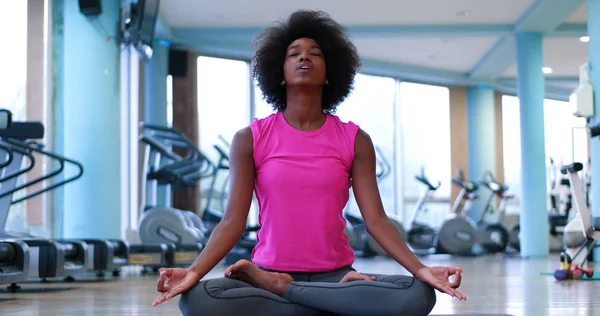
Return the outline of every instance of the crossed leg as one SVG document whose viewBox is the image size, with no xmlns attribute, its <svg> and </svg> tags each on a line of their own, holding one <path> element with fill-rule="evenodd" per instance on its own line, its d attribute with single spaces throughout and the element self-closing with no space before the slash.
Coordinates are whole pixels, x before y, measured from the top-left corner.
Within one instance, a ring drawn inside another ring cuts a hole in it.
<svg viewBox="0 0 600 316">
<path fill-rule="evenodd" d="M 429 314 L 436 302 L 434 288 L 409 276 L 401 276 L 375 275 L 375 281 L 355 281 L 339 284 L 347 271 L 318 274 L 310 281 L 296 281 L 288 274 L 263 271 L 248 261 L 242 260 L 229 268 L 230 275 L 226 278 L 222 278 L 203 281 L 182 295 L 179 303 L 180 309 L 184 316 L 193 315 L 229 315 L 246 314 L 273 315 L 411 315 L 420 316 Z"/>
</svg>

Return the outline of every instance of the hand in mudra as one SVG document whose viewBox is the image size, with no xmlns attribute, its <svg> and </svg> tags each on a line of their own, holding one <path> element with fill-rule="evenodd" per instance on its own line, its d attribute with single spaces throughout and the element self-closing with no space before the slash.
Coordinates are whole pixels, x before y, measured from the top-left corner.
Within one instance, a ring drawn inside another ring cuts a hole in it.
<svg viewBox="0 0 600 316">
<path fill-rule="evenodd" d="M 180 268 L 165 268 L 160 270 L 160 276 L 157 285 L 157 290 L 163 294 L 156 298 L 153 304 L 154 307 L 190 289 L 200 281 L 201 277 L 198 273 Z"/>
<path fill-rule="evenodd" d="M 446 267 L 436 266 L 434 267 L 425 267 L 418 270 L 415 276 L 417 279 L 430 285 L 441 292 L 448 294 L 461 300 L 466 300 L 467 298 L 465 295 L 456 290 L 460 285 L 462 278 L 461 274 L 463 270 L 459 267 Z M 456 275 L 454 281 L 449 281 L 449 276 Z"/>
</svg>

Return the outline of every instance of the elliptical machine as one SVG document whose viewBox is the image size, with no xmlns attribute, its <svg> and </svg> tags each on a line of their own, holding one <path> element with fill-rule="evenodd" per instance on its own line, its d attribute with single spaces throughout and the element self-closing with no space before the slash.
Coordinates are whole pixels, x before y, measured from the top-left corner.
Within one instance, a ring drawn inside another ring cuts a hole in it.
<svg viewBox="0 0 600 316">
<path fill-rule="evenodd" d="M 426 189 L 420 197 L 411 218 L 410 225 L 407 236 L 407 241 L 410 247 L 418 254 L 436 254 L 473 255 L 472 249 L 476 242 L 476 225 L 471 219 L 463 215 L 459 210 L 460 202 L 468 196 L 469 190 L 467 189 L 474 185 L 470 183 L 464 183 L 461 191 L 449 213 L 439 228 L 434 229 L 425 224 L 417 223 L 416 219 L 423 206 L 426 199 L 442 185 L 439 181 L 435 186 L 428 180 L 424 173 L 424 169 L 421 169 L 421 175 L 416 176 L 417 180 L 425 185 Z"/>
</svg>

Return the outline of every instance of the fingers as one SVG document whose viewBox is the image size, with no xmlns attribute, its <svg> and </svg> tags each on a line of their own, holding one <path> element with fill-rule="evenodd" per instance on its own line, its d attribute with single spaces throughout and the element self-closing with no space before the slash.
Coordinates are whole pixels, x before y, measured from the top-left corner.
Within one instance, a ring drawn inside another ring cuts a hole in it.
<svg viewBox="0 0 600 316">
<path fill-rule="evenodd" d="M 451 286 L 438 282 L 435 287 L 440 291 L 449 295 L 457 298 L 460 300 L 465 300 L 467 299 L 465 295 L 454 289 Z"/>
<path fill-rule="evenodd" d="M 172 274 L 172 269 L 159 269 L 160 273 L 159 278 L 157 282 L 157 291 L 163 293 L 168 290 L 166 284 L 165 286 L 165 282 Z"/>
<path fill-rule="evenodd" d="M 449 275 L 453 275 L 457 273 L 462 273 L 462 268 L 458 267 L 446 267 L 446 269 Z"/>
<path fill-rule="evenodd" d="M 154 300 L 153 305 L 155 307 L 160 304 L 180 294 L 185 291 L 185 288 L 181 287 L 182 286 L 177 286 L 169 291 L 164 293 L 158 297 Z"/>
<path fill-rule="evenodd" d="M 461 283 L 462 277 L 461 273 L 456 273 L 455 279 L 451 282 L 450 281 L 450 286 L 455 289 L 459 287 Z"/>
</svg>

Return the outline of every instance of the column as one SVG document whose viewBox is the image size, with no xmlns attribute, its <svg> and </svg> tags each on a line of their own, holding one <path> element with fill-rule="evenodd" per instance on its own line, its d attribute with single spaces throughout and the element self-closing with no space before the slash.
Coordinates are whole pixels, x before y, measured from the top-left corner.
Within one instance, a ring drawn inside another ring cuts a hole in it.
<svg viewBox="0 0 600 316">
<path fill-rule="evenodd" d="M 547 209 L 547 201 L 544 134 L 544 77 L 541 69 L 543 65 L 542 58 L 542 34 L 533 32 L 524 32 L 516 35 L 517 51 L 517 67 L 518 71 L 517 92 L 520 102 L 521 150 L 521 174 L 522 188 L 520 206 L 520 229 L 521 257 L 546 257 L 549 253 Z"/>
<path fill-rule="evenodd" d="M 52 86 L 50 90 L 49 97 L 52 119 L 52 129 L 50 142 L 52 146 L 53 151 L 60 153 L 64 153 L 64 110 L 63 106 L 64 102 L 64 31 L 64 2 L 61 0 L 52 0 L 50 9 L 52 21 L 51 48 L 52 52 L 50 57 L 53 76 L 51 82 Z M 62 210 L 64 209 L 64 187 L 58 187 L 50 192 L 53 212 L 52 213 L 52 225 L 51 237 L 62 237 L 64 229 L 64 214 Z M 58 181 L 62 180 L 62 176 L 58 176 L 54 181 Z"/>
<path fill-rule="evenodd" d="M 600 13 L 600 1 L 596 0 L 587 0 L 587 17 L 588 35 L 590 38 L 588 45 L 590 69 L 590 80 L 595 92 L 594 97 L 595 104 L 594 109 L 595 114 L 591 121 L 592 126 L 600 123 L 600 40 Z M 590 155 L 592 167 L 591 174 L 591 195 L 592 203 L 591 212 L 593 217 L 600 216 L 600 203 L 592 201 L 600 201 L 600 139 L 596 138 L 590 140 Z M 594 251 L 594 261 L 600 262 L 600 249 L 596 248 Z"/>
<path fill-rule="evenodd" d="M 472 87 L 467 90 L 467 111 L 469 152 L 469 180 L 473 182 L 478 182 L 482 180 L 485 173 L 488 171 L 495 173 L 496 150 L 495 107 L 495 93 L 492 88 L 481 86 L 476 87 Z M 489 192 L 485 189 L 481 187 L 481 192 L 480 199 L 474 201 L 470 215 L 471 218 L 478 222 L 482 215 Z"/>
<path fill-rule="evenodd" d="M 62 147 L 64 155 L 80 162 L 85 167 L 83 177 L 64 186 L 63 208 L 55 210 L 63 213 L 63 236 L 69 238 L 121 238 L 121 200 L 126 197 L 121 196 L 121 151 L 120 56 L 120 49 L 116 31 L 119 27 L 120 13 L 120 1 L 102 1 L 103 12 L 100 17 L 88 18 L 80 13 L 77 1 L 64 1 L 63 20 L 63 30 L 62 73 L 62 86 L 56 86 L 62 93 L 62 103 L 57 105 L 61 109 Z M 66 167 L 65 176 L 74 175 L 73 167 Z"/>
<path fill-rule="evenodd" d="M 156 44 L 154 45 L 152 59 L 145 64 L 144 75 L 144 102 L 145 106 L 144 111 L 144 118 L 145 122 L 167 126 L 167 85 L 166 81 L 168 74 L 168 70 L 169 48 Z"/>
<path fill-rule="evenodd" d="M 155 44 L 152 57 L 143 67 L 144 80 L 143 85 L 143 115 L 140 119 L 145 122 L 158 125 L 167 126 L 167 83 L 169 55 L 169 50 L 167 47 Z M 167 197 L 169 186 L 160 186 L 156 193 L 157 206 L 169 206 Z M 140 181 L 145 181 L 145 176 L 142 172 L 142 168 L 144 161 L 144 156 L 145 148 L 143 144 L 139 144 L 139 158 L 140 162 L 139 177 Z M 140 183 L 139 188 L 143 188 Z M 140 203 L 145 203 L 145 201 L 140 201 Z"/>
</svg>

